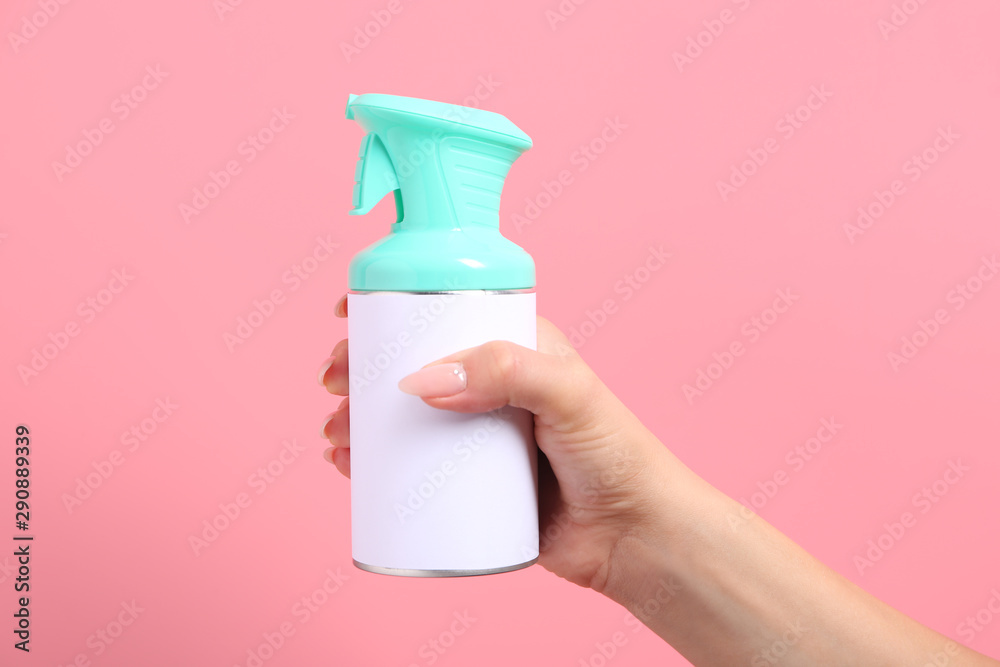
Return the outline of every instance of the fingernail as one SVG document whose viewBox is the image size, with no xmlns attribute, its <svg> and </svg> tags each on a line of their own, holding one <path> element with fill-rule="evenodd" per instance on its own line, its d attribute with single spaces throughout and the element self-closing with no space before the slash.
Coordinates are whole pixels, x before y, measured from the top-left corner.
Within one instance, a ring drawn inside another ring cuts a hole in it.
<svg viewBox="0 0 1000 667">
<path fill-rule="evenodd" d="M 321 386 L 325 386 L 324 378 L 326 374 L 332 366 L 336 359 L 336 356 L 331 356 L 324 361 L 319 370 L 318 377 L 318 381 Z"/>
<path fill-rule="evenodd" d="M 331 447 L 323 451 L 322 455 L 325 460 L 332 464 L 334 463 L 333 458 L 333 453 L 335 450 L 335 448 Z"/>
<path fill-rule="evenodd" d="M 347 295 L 343 295 L 340 299 L 335 306 L 335 316 L 341 318 L 347 317 L 346 303 L 347 301 Z"/>
<path fill-rule="evenodd" d="M 461 362 L 452 362 L 450 363 L 436 364 L 419 370 L 401 379 L 398 384 L 400 390 L 406 393 L 423 397 L 445 397 L 454 395 L 466 389 L 467 385 L 467 375 Z"/>
<path fill-rule="evenodd" d="M 328 439 L 328 437 L 325 432 L 326 428 L 333 419 L 336 414 L 336 412 L 331 413 L 325 418 L 321 427 L 321 438 Z"/>
</svg>

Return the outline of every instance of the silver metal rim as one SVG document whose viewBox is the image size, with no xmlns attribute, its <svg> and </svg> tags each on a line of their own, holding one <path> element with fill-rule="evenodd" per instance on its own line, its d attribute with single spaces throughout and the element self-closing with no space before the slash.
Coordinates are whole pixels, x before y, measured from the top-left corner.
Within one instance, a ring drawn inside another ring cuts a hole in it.
<svg viewBox="0 0 1000 667">
<path fill-rule="evenodd" d="M 538 561 L 537 557 L 532 560 L 514 565 L 497 568 L 470 570 L 428 570 L 385 567 L 366 564 L 353 559 L 354 565 L 360 569 L 371 572 L 386 575 L 412 577 L 457 577 L 495 574 L 513 571 L 529 567 Z"/>
<path fill-rule="evenodd" d="M 378 290 L 370 291 L 349 290 L 347 294 L 365 295 L 386 294 L 427 295 L 454 294 L 457 295 L 490 295 L 521 294 L 536 293 L 536 288 L 531 288 L 527 289 L 501 290 L 455 290 L 433 291 L 411 291 Z"/>
</svg>

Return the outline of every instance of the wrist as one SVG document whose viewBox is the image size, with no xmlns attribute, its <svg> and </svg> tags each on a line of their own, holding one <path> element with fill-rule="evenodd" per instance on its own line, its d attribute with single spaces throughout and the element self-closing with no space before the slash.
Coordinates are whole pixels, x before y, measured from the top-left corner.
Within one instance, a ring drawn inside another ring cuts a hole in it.
<svg viewBox="0 0 1000 667">
<path fill-rule="evenodd" d="M 719 518 L 735 510 L 730 506 L 731 500 L 692 472 L 658 442 L 661 455 L 644 471 L 648 478 L 641 498 L 637 499 L 634 521 L 625 526 L 609 553 L 607 571 L 600 588 L 595 589 L 623 606 L 648 625 L 650 614 L 663 615 L 665 607 L 691 577 L 691 572 L 697 568 L 697 559 L 705 544 L 715 540 L 710 533 L 718 529 Z"/>
</svg>

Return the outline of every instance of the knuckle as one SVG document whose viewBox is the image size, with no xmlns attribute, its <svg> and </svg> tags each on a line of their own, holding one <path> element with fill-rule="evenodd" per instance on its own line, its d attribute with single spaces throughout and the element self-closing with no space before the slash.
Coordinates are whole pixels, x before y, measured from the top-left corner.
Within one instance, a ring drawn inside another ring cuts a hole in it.
<svg viewBox="0 0 1000 667">
<path fill-rule="evenodd" d="M 606 387 L 594 371 L 579 355 L 564 360 L 564 373 L 568 380 L 566 386 L 572 388 L 573 402 L 577 405 L 588 405 L 600 403 L 601 398 Z"/>
<path fill-rule="evenodd" d="M 507 341 L 496 340 L 486 343 L 483 349 L 487 356 L 494 373 L 498 379 L 507 387 L 513 386 L 516 382 L 521 361 L 514 344 Z"/>
<path fill-rule="evenodd" d="M 603 394 L 604 384 L 591 372 L 579 372 L 574 377 L 574 385 L 576 388 L 576 393 L 578 405 L 588 405 L 600 404 L 601 398 Z"/>
</svg>

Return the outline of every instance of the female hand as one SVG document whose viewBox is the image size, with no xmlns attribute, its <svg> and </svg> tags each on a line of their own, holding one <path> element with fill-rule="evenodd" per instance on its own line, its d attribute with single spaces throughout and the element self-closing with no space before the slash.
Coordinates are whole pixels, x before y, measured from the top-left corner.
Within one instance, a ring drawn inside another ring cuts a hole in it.
<svg viewBox="0 0 1000 667">
<path fill-rule="evenodd" d="M 658 492 L 685 470 L 596 376 L 553 324 L 538 317 L 537 351 L 505 341 L 495 341 L 455 353 L 436 361 L 401 381 L 401 390 L 420 396 L 432 407 L 459 412 L 483 412 L 509 405 L 534 413 L 534 435 L 539 448 L 540 546 L 539 563 L 554 573 L 577 584 L 602 591 L 607 583 L 611 558 L 623 537 L 639 531 L 653 515 L 664 507 Z M 325 454 L 345 476 L 350 477 L 349 397 L 324 422 L 321 433 L 334 446 Z M 318 380 L 333 394 L 348 395 L 348 340 L 341 340 L 321 367 Z M 435 373 L 455 369 L 433 367 L 460 362 L 467 384 L 443 390 Z M 346 298 L 342 298 L 335 309 L 338 317 L 347 317 Z"/>
</svg>

